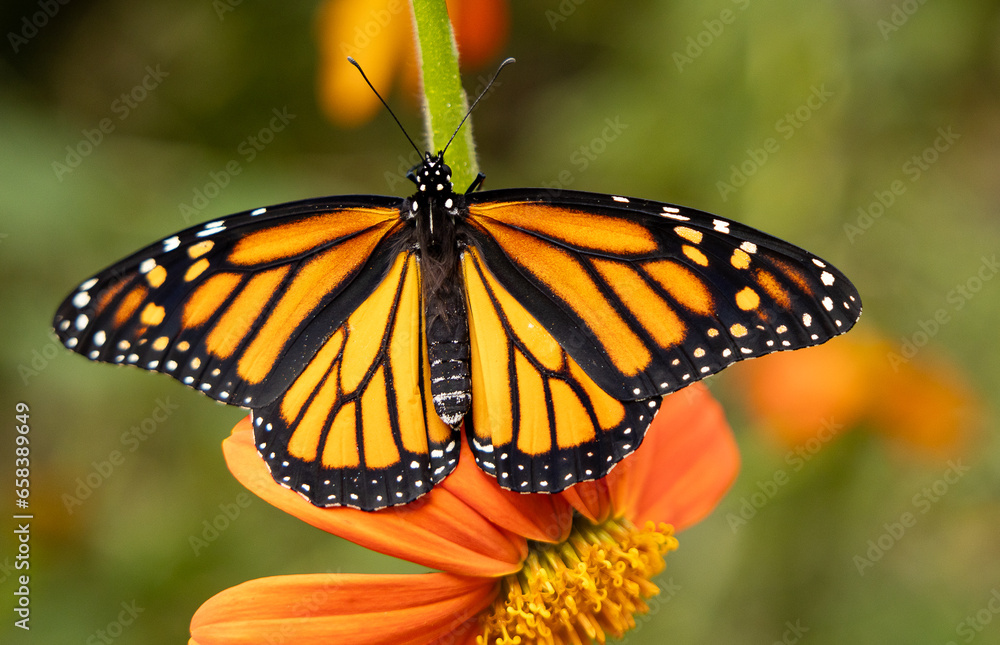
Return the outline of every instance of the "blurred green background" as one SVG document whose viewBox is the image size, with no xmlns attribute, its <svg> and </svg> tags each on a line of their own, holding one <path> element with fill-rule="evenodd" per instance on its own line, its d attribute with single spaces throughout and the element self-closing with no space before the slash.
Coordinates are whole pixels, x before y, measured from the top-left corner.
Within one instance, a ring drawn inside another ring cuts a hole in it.
<svg viewBox="0 0 1000 645">
<path fill-rule="evenodd" d="M 1000 235 L 1000 12 L 997 2 L 818 2 L 731 0 L 613 3 L 553 0 L 510 5 L 509 35 L 482 69 L 468 69 L 465 87 L 474 90 L 505 55 L 519 60 L 473 116 L 479 159 L 489 187 L 546 185 L 638 196 L 690 205 L 754 225 L 824 256 L 853 278 L 866 308 L 856 333 L 900 355 L 913 343 L 918 386 L 897 397 L 896 405 L 951 420 L 936 448 L 913 446 L 903 424 L 887 431 L 875 415 L 860 416 L 796 467 L 788 454 L 806 445 L 768 432 L 768 418 L 748 403 L 747 390 L 783 387 L 766 369 L 732 368 L 709 384 L 727 409 L 745 457 L 740 478 L 712 517 L 682 535 L 661 582 L 666 589 L 629 643 L 895 643 L 1000 642 L 1000 455 L 993 424 L 1000 383 L 1000 279 L 994 280 Z M 3 496 L 2 643 L 183 643 L 191 613 L 212 594 L 245 580 L 274 574 L 327 571 L 419 571 L 322 533 L 246 495 L 225 468 L 219 445 L 244 412 L 216 405 L 167 378 L 89 362 L 57 344 L 48 326 L 57 305 L 85 276 L 178 229 L 240 210 L 314 196 L 351 193 L 406 194 L 410 187 L 395 175 L 412 152 L 386 113 L 350 130 L 332 123 L 317 106 L 317 4 L 223 1 L 4 2 L 0 73 L 0 333 Z M 14 628 L 13 475 L 13 407 L 20 400 L 31 409 L 31 632 Z M 416 100 L 400 81 L 388 99 L 415 137 L 423 131 Z M 893 360 L 885 349 L 864 354 L 878 376 L 854 384 L 879 400 Z M 250 158 L 251 141 L 268 126 L 275 109 L 295 116 Z M 945 411 L 918 385 L 936 379 L 953 395 Z M 807 361 L 796 379 L 824 388 L 832 376 Z M 900 536 L 896 524 L 907 511 L 916 519 Z M 220 178 L 234 159 L 241 172 Z M 381 89 L 395 81 L 372 78 Z"/>
</svg>

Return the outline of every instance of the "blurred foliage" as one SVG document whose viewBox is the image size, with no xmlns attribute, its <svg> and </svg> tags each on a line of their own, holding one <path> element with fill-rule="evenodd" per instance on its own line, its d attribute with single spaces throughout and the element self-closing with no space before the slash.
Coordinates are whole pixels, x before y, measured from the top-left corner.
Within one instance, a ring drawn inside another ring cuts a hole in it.
<svg viewBox="0 0 1000 645">
<path fill-rule="evenodd" d="M 544 185 L 639 196 L 694 206 L 748 223 L 815 251 L 851 276 L 866 302 L 861 327 L 963 396 L 938 398 L 940 405 L 965 405 L 962 447 L 945 455 L 918 450 L 880 430 L 878 414 L 824 443 L 796 470 L 789 446 L 764 431 L 768 419 L 744 401 L 749 379 L 768 378 L 737 366 L 711 382 L 736 427 L 746 463 L 735 488 L 710 519 L 681 536 L 681 550 L 668 558 L 664 595 L 628 642 L 937 642 L 996 641 L 1000 626 L 988 603 L 1000 588 L 1000 449 L 993 431 L 1000 381 L 997 341 L 1000 306 L 995 260 L 1000 241 L 1000 10 L 995 2 L 927 3 L 900 1 L 817 3 L 740 0 L 611 3 L 555 1 L 512 4 L 507 47 L 482 70 L 467 70 L 466 87 L 474 91 L 505 55 L 518 58 L 474 115 L 477 146 L 488 187 Z M 48 330 L 54 308 L 80 280 L 139 247 L 189 225 L 245 209 L 323 194 L 407 193 L 411 150 L 386 113 L 353 130 L 331 126 L 317 105 L 318 46 L 314 3 L 92 1 L 71 3 L 14 1 L 0 7 L 5 42 L 0 63 L 0 225 L 2 409 L 12 416 L 16 400 L 32 407 L 31 633 L 12 628 L 11 612 L 0 628 L 2 642 L 100 642 L 99 630 L 125 642 L 182 643 L 191 613 L 210 595 L 247 579 L 290 572 L 419 570 L 331 538 L 246 495 L 226 471 L 218 445 L 243 413 L 215 405 L 164 377 L 90 363 L 60 348 Z M 8 604 L 15 588 L 13 528 L 4 522 L 0 577 Z M 423 131 L 412 88 L 389 99 L 412 134 Z M 806 361 L 797 378 L 825 383 L 822 362 Z M 4 426 L 3 472 L 9 473 L 13 459 L 9 420 Z M 928 404 L 917 386 L 892 405 Z M 293 116 L 281 130 L 266 134 L 276 110 Z M 143 609 L 129 625 L 119 624 L 123 603 Z M 905 512 L 916 519 L 894 538 Z"/>
</svg>

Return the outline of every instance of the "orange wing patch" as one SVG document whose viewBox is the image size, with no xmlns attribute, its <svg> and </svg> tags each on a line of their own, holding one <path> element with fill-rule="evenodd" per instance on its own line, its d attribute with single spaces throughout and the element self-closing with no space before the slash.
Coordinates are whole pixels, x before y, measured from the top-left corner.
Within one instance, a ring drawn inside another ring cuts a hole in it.
<svg viewBox="0 0 1000 645">
<path fill-rule="evenodd" d="M 470 213 L 491 230 L 494 222 L 499 222 L 533 234 L 560 241 L 576 247 L 607 251 L 619 254 L 637 254 L 654 252 L 659 247 L 647 227 L 622 218 L 605 216 L 559 207 L 554 207 L 542 204 L 527 204 L 514 202 L 501 202 L 493 204 L 479 204 L 470 206 Z"/>
<path fill-rule="evenodd" d="M 372 229 L 315 256 L 300 269 L 282 294 L 276 305 L 239 360 L 238 371 L 241 377 L 251 383 L 258 383 L 269 374 L 280 352 L 302 321 L 314 312 L 317 305 L 328 294 L 342 287 L 345 280 L 363 265 L 390 226 L 386 224 L 381 227 Z"/>
<path fill-rule="evenodd" d="M 382 229 L 399 218 L 398 209 L 370 208 L 364 210 L 334 211 L 299 220 L 247 235 L 234 246 L 227 259 L 235 265 L 257 265 L 292 258 L 361 231 Z"/>
<path fill-rule="evenodd" d="M 686 326 L 678 315 L 653 289 L 640 273 L 624 262 L 600 259 L 594 259 L 592 263 L 608 285 L 615 291 L 621 301 L 649 334 L 664 348 L 674 347 L 684 339 Z"/>
<path fill-rule="evenodd" d="M 512 258 L 518 259 L 518 265 L 530 272 L 554 294 L 569 304 L 603 346 L 609 358 L 622 373 L 631 376 L 639 373 L 649 365 L 652 356 L 645 344 L 605 296 L 585 266 L 570 253 L 537 237 L 519 231 L 513 228 L 483 219 L 482 224 Z"/>
</svg>

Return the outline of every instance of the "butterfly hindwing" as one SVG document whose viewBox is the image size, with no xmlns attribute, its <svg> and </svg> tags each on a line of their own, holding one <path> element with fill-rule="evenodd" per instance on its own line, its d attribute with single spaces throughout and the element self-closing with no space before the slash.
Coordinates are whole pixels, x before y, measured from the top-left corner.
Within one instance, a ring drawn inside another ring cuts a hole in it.
<svg viewBox="0 0 1000 645">
<path fill-rule="evenodd" d="M 546 328 L 600 387 L 619 400 L 632 400 L 667 394 L 717 372 L 737 360 L 818 344 L 848 330 L 860 316 L 861 304 L 855 288 L 838 270 L 802 249 L 735 222 L 692 209 L 638 199 L 570 191 L 502 190 L 468 195 L 470 236 L 492 275 Z"/>
<path fill-rule="evenodd" d="M 372 509 L 409 502 L 426 492 L 454 469 L 459 455 L 459 434 L 436 416 L 430 396 L 430 378 L 423 324 L 419 267 L 414 253 L 400 252 L 384 280 L 331 335 L 280 399 L 253 412 L 257 445 L 276 480 L 322 506 L 343 505 Z"/>
<path fill-rule="evenodd" d="M 557 492 L 577 482 L 600 478 L 638 446 L 660 403 L 660 398 L 620 401 L 602 390 L 544 327 L 511 295 L 485 267 L 476 249 L 465 252 L 463 262 L 472 354 L 472 410 L 466 417 L 467 436 L 477 462 L 484 471 L 495 476 L 502 487 L 523 492 Z"/>
<path fill-rule="evenodd" d="M 59 307 L 53 323 L 58 337 L 69 348 L 95 361 L 135 365 L 147 370 L 163 372 L 219 401 L 246 407 L 267 403 L 279 396 L 332 331 L 374 289 L 393 261 L 386 242 L 396 234 L 399 201 L 387 198 L 344 198 L 298 202 L 239 214 L 188 229 L 145 248 L 82 283 Z"/>
</svg>

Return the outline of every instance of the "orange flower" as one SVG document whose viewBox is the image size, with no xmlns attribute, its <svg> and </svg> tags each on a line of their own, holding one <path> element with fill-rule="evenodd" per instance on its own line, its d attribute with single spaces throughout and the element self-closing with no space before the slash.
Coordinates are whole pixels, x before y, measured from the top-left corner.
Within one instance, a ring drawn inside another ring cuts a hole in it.
<svg viewBox="0 0 1000 645">
<path fill-rule="evenodd" d="M 877 431 L 933 454 L 952 454 L 960 448 L 968 435 L 981 421 L 981 404 L 958 370 L 950 362 L 928 350 L 905 356 L 898 347 L 876 333 L 859 330 L 818 347 L 773 355 L 749 362 L 734 371 L 743 371 L 741 382 L 749 385 L 741 388 L 750 409 L 768 431 L 789 445 L 803 445 L 821 433 L 867 424 Z"/>
<path fill-rule="evenodd" d="M 239 423 L 223 445 L 227 463 L 238 480 L 268 502 L 317 527 L 377 551 L 439 570 L 434 573 L 407 575 L 320 574 L 279 576 L 251 581 L 216 594 L 194 614 L 189 645 L 233 645 L 265 642 L 381 644 L 482 643 L 604 643 L 607 634 L 618 637 L 635 625 L 634 616 L 648 610 L 645 600 L 659 592 L 650 579 L 665 567 L 664 556 L 678 545 L 672 533 L 695 523 L 711 511 L 735 477 L 740 457 L 720 407 L 700 384 L 667 397 L 642 446 L 603 480 L 583 483 L 556 495 L 514 493 L 499 488 L 494 480 L 478 469 L 466 445 L 455 472 L 413 504 L 371 513 L 345 508 L 318 508 L 274 482 L 255 450 L 249 418 Z"/>
<path fill-rule="evenodd" d="M 346 126 L 356 126 L 367 122 L 379 109 L 380 103 L 354 68 L 347 63 L 346 57 L 351 56 L 359 60 L 369 77 L 384 83 L 400 70 L 405 95 L 416 96 L 419 92 L 419 80 L 411 4 L 405 0 L 327 0 L 319 9 L 317 21 L 320 58 L 318 77 L 318 98 L 322 109 L 333 122 Z M 492 60 L 506 41 L 509 21 L 507 3 L 503 0 L 448 0 L 448 7 L 463 68 L 475 69 Z"/>
</svg>

